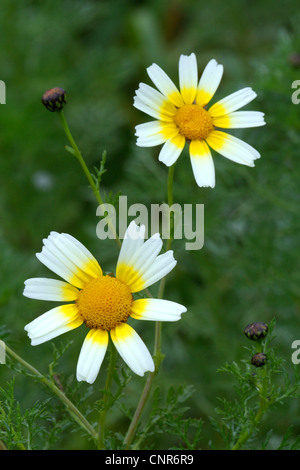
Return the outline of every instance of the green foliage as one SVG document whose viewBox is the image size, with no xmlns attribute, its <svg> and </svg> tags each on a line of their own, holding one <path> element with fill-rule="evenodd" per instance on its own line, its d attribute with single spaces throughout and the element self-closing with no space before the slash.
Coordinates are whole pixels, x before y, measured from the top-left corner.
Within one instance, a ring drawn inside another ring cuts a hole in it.
<svg viewBox="0 0 300 470">
<path fill-rule="evenodd" d="M 300 65 L 292 58 L 300 52 L 298 1 L 231 2 L 167 1 L 120 2 L 85 0 L 54 0 L 50 2 L 2 0 L 0 23 L 2 46 L 0 51 L 1 79 L 6 82 L 7 104 L 0 107 L 0 258 L 1 272 L 0 295 L 0 336 L 30 363 L 36 366 L 52 385 L 66 394 L 96 429 L 99 411 L 106 409 L 108 418 L 107 448 L 122 448 L 128 425 L 143 385 L 140 378 L 126 376 L 126 370 L 117 369 L 111 394 L 104 402 L 105 363 L 95 386 L 76 383 L 74 372 L 83 336 L 82 331 L 72 332 L 72 347 L 67 347 L 70 335 L 46 345 L 32 348 L 24 331 L 24 325 L 51 307 L 45 303 L 22 298 L 23 281 L 30 277 L 49 276 L 49 272 L 38 263 L 33 254 L 41 249 L 41 240 L 52 230 L 73 233 L 107 268 L 107 273 L 114 268 L 118 253 L 114 242 L 101 243 L 94 234 L 97 222 L 95 202 L 70 148 L 55 115 L 46 111 L 39 101 L 45 90 L 57 85 L 67 89 L 68 101 L 64 110 L 73 134 L 108 202 L 117 205 L 119 194 L 127 194 L 129 203 L 141 202 L 147 205 L 166 200 L 166 168 L 157 161 L 158 148 L 136 148 L 134 126 L 148 119 L 131 105 L 134 93 L 141 81 L 151 84 L 145 69 L 153 62 L 159 64 L 177 84 L 179 54 L 196 52 L 200 72 L 212 56 L 225 66 L 225 73 L 215 99 L 250 85 L 258 94 L 257 100 L 247 108 L 265 111 L 267 126 L 262 129 L 240 130 L 232 133 L 243 138 L 261 152 L 262 156 L 253 169 L 239 166 L 214 154 L 217 182 L 215 190 L 199 190 L 194 183 L 187 152 L 178 161 L 174 180 L 175 202 L 205 204 L 205 245 L 199 252 L 187 252 L 180 240 L 173 244 L 178 265 L 166 285 L 167 297 L 186 305 L 189 310 L 176 325 L 163 328 L 164 377 L 154 398 L 153 407 L 132 445 L 178 448 L 231 448 L 251 427 L 251 435 L 243 447 L 282 449 L 299 448 L 299 411 L 292 397 L 298 396 L 299 366 L 291 366 L 291 342 L 299 337 L 299 197 L 300 159 L 299 106 L 291 103 L 292 81 L 300 79 Z M 95 442 L 42 379 L 11 360 L 0 366 L 1 406 L 1 440 L 7 448 L 80 449 L 95 448 Z M 241 333 L 245 325 L 258 319 L 268 322 L 276 316 L 276 351 L 268 344 L 268 389 L 273 400 L 258 426 L 254 421 L 259 407 L 258 381 L 263 369 L 254 378 L 250 358 L 254 350 L 248 347 L 246 361 Z M 148 326 L 141 326 L 145 339 L 151 343 L 154 333 Z M 193 384 L 194 394 L 189 387 L 182 387 L 182 383 Z"/>
<path fill-rule="evenodd" d="M 155 449 L 159 449 L 159 441 L 160 435 L 170 435 L 171 444 L 170 449 L 176 449 L 195 450 L 200 449 L 200 441 L 202 429 L 202 420 L 187 416 L 191 409 L 186 403 L 195 392 L 194 387 L 190 386 L 181 386 L 176 389 L 174 387 L 170 387 L 164 400 L 162 394 L 159 388 L 154 391 L 153 398 L 153 403 L 150 415 L 147 424 L 143 426 L 143 429 L 137 434 L 135 448 L 140 448 L 145 445 L 144 441 L 153 448 L 152 439 L 156 445 Z"/>
<path fill-rule="evenodd" d="M 95 174 L 91 176 L 93 176 L 97 189 L 100 189 L 100 183 L 102 180 L 102 175 L 108 170 L 105 168 L 107 153 L 105 150 L 102 155 L 102 156 L 99 168 L 95 167 L 94 166 L 95 172 Z"/>
<path fill-rule="evenodd" d="M 33 407 L 26 409 L 22 414 L 20 403 L 16 400 L 14 394 L 15 382 L 13 378 L 11 381 L 6 383 L 4 388 L 0 387 L 0 441 L 2 441 L 2 447 L 11 450 L 32 450 L 36 449 L 41 445 L 48 440 L 45 429 L 42 422 L 51 418 L 47 408 L 47 401 L 42 403 L 36 402 Z"/>
<path fill-rule="evenodd" d="M 113 393 L 105 389 L 101 390 L 102 395 L 101 399 L 96 401 L 94 405 L 96 410 L 100 411 L 105 411 L 109 410 L 115 406 L 122 406 L 118 403 L 125 397 L 125 389 L 127 385 L 130 381 L 132 377 L 130 373 L 122 366 L 120 370 L 116 369 L 113 372 L 113 380 L 116 385 L 116 389 Z"/>
<path fill-rule="evenodd" d="M 91 449 L 95 448 L 95 443 L 89 434 L 83 431 L 78 425 L 78 421 L 63 402 L 53 398 L 53 387 L 57 388 L 75 404 L 77 408 L 83 410 L 84 416 L 89 419 L 93 427 L 97 429 L 97 416 L 104 411 L 113 412 L 116 407 L 130 420 L 133 412 L 128 408 L 126 401 L 126 388 L 132 378 L 124 367 L 114 369 L 113 377 L 115 389 L 111 392 L 104 389 L 97 392 L 103 397 L 99 400 L 95 399 L 92 408 L 89 400 L 93 394 L 93 388 L 89 387 L 84 392 L 80 383 L 74 382 L 73 377 L 65 380 L 64 375 L 59 374 L 56 370 L 63 355 L 69 347 L 63 344 L 58 347 L 53 344 L 53 359 L 49 366 L 49 374 L 47 378 L 52 382 L 53 386 L 49 391 L 51 397 L 35 403 L 22 414 L 20 410 L 20 404 L 14 397 L 15 380 L 8 383 L 4 389 L 0 389 L 0 439 L 4 448 L 13 449 L 54 449 L 60 441 L 63 434 L 67 432 L 78 433 L 87 440 L 91 440 Z M 165 434 L 170 435 L 171 449 L 198 449 L 202 427 L 202 421 L 186 415 L 190 413 L 190 408 L 186 403 L 194 393 L 193 386 L 182 386 L 175 390 L 172 386 L 168 391 L 164 401 L 158 388 L 154 391 L 153 404 L 147 423 L 137 434 L 133 449 L 139 448 L 144 445 L 153 448 L 152 438 L 156 441 L 159 436 Z M 105 444 L 107 449 L 124 449 L 124 436 L 123 432 L 110 430 L 106 433 Z M 24 366 L 11 364 L 12 369 L 26 377 L 34 378 L 41 386 L 45 386 L 45 377 L 28 372 Z"/>
<path fill-rule="evenodd" d="M 287 398 L 300 398 L 300 376 L 297 368 L 293 368 L 293 381 L 291 378 L 285 361 L 279 357 L 275 347 L 271 345 L 274 338 L 273 332 L 275 325 L 275 319 L 270 326 L 268 336 L 261 342 L 268 359 L 266 365 L 260 368 L 255 368 L 251 363 L 250 358 L 257 352 L 257 347 L 247 348 L 248 360 L 242 360 L 240 365 L 235 362 L 226 365 L 218 371 L 228 373 L 234 378 L 233 389 L 236 395 L 229 400 L 224 398 L 219 398 L 220 405 L 216 410 L 220 418 L 212 420 L 215 429 L 221 436 L 227 449 L 234 449 L 236 445 L 252 449 L 259 449 L 261 439 L 261 449 L 268 448 L 268 444 L 272 447 L 272 429 L 263 437 L 260 432 L 261 419 L 266 412 L 285 404 Z M 295 449 L 299 443 L 299 439 L 295 439 L 294 442 L 290 441 L 293 433 L 293 426 L 287 430 L 278 449 L 289 447 Z M 239 443 L 240 436 L 245 436 L 245 440 Z"/>
</svg>

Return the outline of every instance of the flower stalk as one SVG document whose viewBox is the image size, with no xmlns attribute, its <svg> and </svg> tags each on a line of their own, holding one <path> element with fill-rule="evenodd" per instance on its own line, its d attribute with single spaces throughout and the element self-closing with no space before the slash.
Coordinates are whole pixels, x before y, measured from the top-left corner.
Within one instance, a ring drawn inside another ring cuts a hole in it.
<svg viewBox="0 0 300 470">
<path fill-rule="evenodd" d="M 99 188 L 96 184 L 80 151 L 71 133 L 68 125 L 63 111 L 57 113 L 60 119 L 62 126 L 71 146 L 72 150 L 71 152 L 77 159 L 82 168 L 83 171 L 89 183 L 95 197 L 99 205 L 103 205 L 104 203 L 101 196 Z M 109 217 L 108 219 L 109 227 L 113 235 L 116 240 L 119 247 L 122 245 L 114 227 Z"/>
</svg>

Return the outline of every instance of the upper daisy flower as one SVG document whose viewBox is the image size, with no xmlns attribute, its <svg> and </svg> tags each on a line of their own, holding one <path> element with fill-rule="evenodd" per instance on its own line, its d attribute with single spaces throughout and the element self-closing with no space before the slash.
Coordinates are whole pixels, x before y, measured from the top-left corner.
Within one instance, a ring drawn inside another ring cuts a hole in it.
<svg viewBox="0 0 300 470">
<path fill-rule="evenodd" d="M 101 267 L 91 253 L 77 240 L 70 235 L 53 232 L 45 239 L 43 249 L 37 256 L 42 263 L 67 282 L 53 279 L 41 278 L 28 279 L 25 283 L 24 295 L 33 299 L 70 302 L 54 308 L 35 319 L 25 327 L 33 345 L 40 344 L 77 327 L 84 323 L 90 330 L 85 339 L 80 353 L 77 368 L 77 381 L 95 382 L 108 346 L 109 335 L 122 358 L 135 373 L 142 376 L 146 371 L 154 371 L 154 365 L 151 355 L 140 337 L 127 322 L 128 318 L 158 321 L 175 321 L 180 319 L 181 314 L 187 310 L 184 306 L 167 300 L 142 298 L 135 300 L 132 294 L 140 291 L 153 284 L 171 271 L 176 264 L 172 250 L 158 256 L 163 245 L 159 234 L 155 234 L 144 243 L 145 226 L 138 227 L 135 222 L 131 222 L 124 237 L 116 268 L 116 276 L 103 274 Z"/>
<path fill-rule="evenodd" d="M 229 134 L 218 129 L 255 127 L 265 125 L 264 113 L 256 111 L 236 111 L 252 101 L 258 95 L 250 88 L 244 88 L 226 97 L 208 108 L 207 106 L 217 90 L 223 74 L 223 66 L 219 64 L 213 59 L 207 64 L 199 81 L 196 57 L 194 53 L 189 56 L 181 55 L 179 62 L 179 91 L 172 81 L 158 65 L 154 64 L 147 69 L 148 75 L 159 91 L 141 82 L 134 98 L 134 106 L 157 120 L 136 126 L 137 145 L 143 147 L 159 145 L 164 143 L 159 155 L 159 160 L 169 166 L 175 163 L 188 141 L 193 172 L 198 186 L 205 187 L 215 187 L 215 170 L 209 146 L 225 157 L 238 163 L 254 167 L 254 160 L 260 157 L 259 152 L 243 141 Z"/>
</svg>

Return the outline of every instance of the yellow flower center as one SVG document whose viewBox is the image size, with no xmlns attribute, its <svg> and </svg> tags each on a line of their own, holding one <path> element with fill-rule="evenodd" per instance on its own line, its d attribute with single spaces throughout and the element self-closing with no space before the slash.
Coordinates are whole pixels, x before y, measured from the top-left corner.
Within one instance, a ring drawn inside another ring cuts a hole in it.
<svg viewBox="0 0 300 470">
<path fill-rule="evenodd" d="M 84 285 L 83 289 L 79 293 L 76 303 L 78 308 L 78 313 L 88 328 L 96 328 L 104 330 L 110 330 L 121 323 L 125 323 L 130 315 L 133 299 L 131 292 L 128 286 L 114 277 L 108 275 L 93 279 Z"/>
<path fill-rule="evenodd" d="M 186 104 L 179 108 L 176 113 L 174 117 L 174 121 L 179 129 L 181 134 L 188 140 L 205 140 L 208 136 L 210 132 L 214 129 L 211 116 L 204 108 L 196 104 Z"/>
</svg>

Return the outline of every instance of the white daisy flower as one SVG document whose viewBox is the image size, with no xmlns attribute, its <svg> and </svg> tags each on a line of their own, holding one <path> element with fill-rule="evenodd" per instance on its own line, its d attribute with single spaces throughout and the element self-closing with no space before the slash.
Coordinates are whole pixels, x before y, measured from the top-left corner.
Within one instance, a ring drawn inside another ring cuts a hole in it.
<svg viewBox="0 0 300 470">
<path fill-rule="evenodd" d="M 159 160 L 168 166 L 174 164 L 180 155 L 187 141 L 189 145 L 189 150 L 192 168 L 196 182 L 200 187 L 215 187 L 215 170 L 210 147 L 225 157 L 238 163 L 254 167 L 254 161 L 260 157 L 259 152 L 243 141 L 219 129 L 255 127 L 265 125 L 264 113 L 256 111 L 236 111 L 253 100 L 257 95 L 251 88 L 247 87 L 233 93 L 209 107 L 207 106 L 217 90 L 223 74 L 223 66 L 219 64 L 213 59 L 207 64 L 199 81 L 198 76 L 196 56 L 193 52 L 190 56 L 181 55 L 179 62 L 179 79 L 180 91 L 162 69 L 154 63 L 147 69 L 148 75 L 159 91 L 141 82 L 134 98 L 134 106 L 156 120 L 136 126 L 137 146 L 148 147 L 164 144 L 159 154 Z"/>
<path fill-rule="evenodd" d="M 27 297 L 40 300 L 69 302 L 48 311 L 25 326 L 32 345 L 39 345 L 79 326 L 84 323 L 90 330 L 84 341 L 77 364 L 77 380 L 93 383 L 98 374 L 108 346 L 109 334 L 118 352 L 133 372 L 141 376 L 148 371 L 154 372 L 154 362 L 147 348 L 140 337 L 127 322 L 130 317 L 140 320 L 167 321 L 178 321 L 186 308 L 178 303 L 162 299 L 142 298 L 135 300 L 132 294 L 141 291 L 159 280 L 170 272 L 176 264 L 172 250 L 159 255 L 162 248 L 162 241 L 158 233 L 144 242 L 145 226 L 138 227 L 133 220 L 127 229 L 120 252 L 116 268 L 116 276 L 104 275 L 100 266 L 91 253 L 77 240 L 68 234 L 51 232 L 47 239 L 43 239 L 44 245 L 41 252 L 36 254 L 37 258 L 48 268 L 61 277 L 65 281 L 43 278 L 35 278 L 26 280 L 23 294 Z"/>
</svg>

